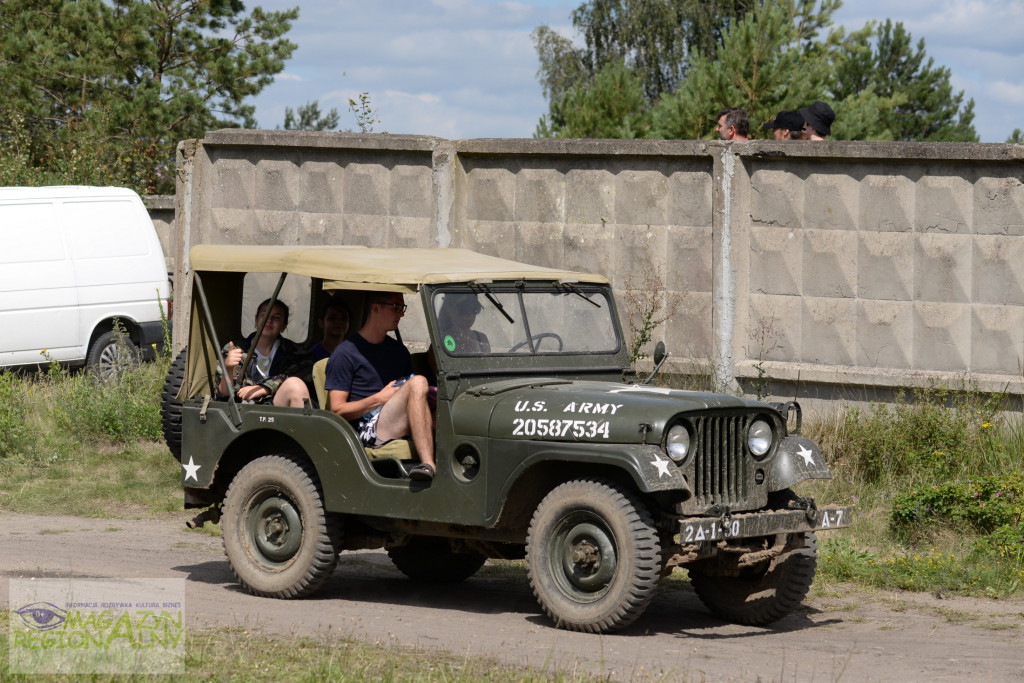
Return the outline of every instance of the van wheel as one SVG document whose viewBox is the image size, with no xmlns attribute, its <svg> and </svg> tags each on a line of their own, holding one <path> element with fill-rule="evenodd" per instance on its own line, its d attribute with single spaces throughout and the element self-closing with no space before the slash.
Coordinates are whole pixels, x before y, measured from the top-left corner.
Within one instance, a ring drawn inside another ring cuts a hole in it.
<svg viewBox="0 0 1024 683">
<path fill-rule="evenodd" d="M 187 358 L 187 348 L 185 348 L 177 356 L 172 363 L 166 376 L 161 397 L 161 423 L 165 442 L 172 455 L 180 462 L 181 458 L 182 434 L 181 418 L 182 402 L 176 397 L 183 383 Z"/>
<path fill-rule="evenodd" d="M 335 569 L 342 542 L 342 525 L 340 516 L 326 513 L 318 478 L 311 465 L 299 458 L 275 455 L 261 457 L 247 464 L 232 480 L 225 497 L 221 524 L 224 548 L 233 572 L 245 589 L 256 595 L 279 598 L 293 598 L 312 594 L 324 584 Z"/>
<path fill-rule="evenodd" d="M 102 380 L 108 380 L 116 378 L 124 369 L 138 358 L 138 349 L 128 336 L 111 331 L 99 336 L 90 347 L 86 359 L 86 366 L 90 369 Z"/>
</svg>

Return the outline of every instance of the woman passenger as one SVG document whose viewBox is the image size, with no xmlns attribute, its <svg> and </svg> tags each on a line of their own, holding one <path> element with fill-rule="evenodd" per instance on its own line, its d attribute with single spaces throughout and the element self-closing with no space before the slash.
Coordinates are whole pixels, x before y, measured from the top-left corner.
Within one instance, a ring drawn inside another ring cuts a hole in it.
<svg viewBox="0 0 1024 683">
<path fill-rule="evenodd" d="M 224 363 L 234 382 L 238 398 L 245 402 L 288 407 L 302 407 L 310 397 L 307 381 L 311 381 L 312 360 L 308 353 L 294 342 L 282 336 L 287 327 L 289 310 L 283 302 L 276 301 L 267 319 L 244 377 L 240 367 L 251 346 L 256 333 L 254 332 L 238 345 L 231 341 L 224 349 Z M 219 397 L 226 398 L 229 394 L 226 379 L 220 375 L 217 387 Z M 254 323 L 258 326 L 270 300 L 266 299 L 258 306 Z"/>
</svg>

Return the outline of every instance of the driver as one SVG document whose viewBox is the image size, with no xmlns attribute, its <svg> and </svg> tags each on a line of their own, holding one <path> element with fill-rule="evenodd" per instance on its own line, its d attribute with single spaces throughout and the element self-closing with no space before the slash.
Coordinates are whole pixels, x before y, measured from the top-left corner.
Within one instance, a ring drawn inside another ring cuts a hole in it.
<svg viewBox="0 0 1024 683">
<path fill-rule="evenodd" d="M 410 435 L 421 462 L 408 472 L 411 480 L 432 481 L 436 471 L 433 453 L 433 420 L 428 403 L 428 381 L 423 375 L 413 375 L 411 356 L 403 344 L 386 333 L 397 329 L 407 307 L 401 294 L 389 292 L 372 292 L 368 295 L 369 311 L 366 322 L 360 330 L 338 345 L 327 362 L 325 387 L 328 391 L 330 409 L 354 426 L 364 447 L 379 447 L 395 439 Z"/>
<path fill-rule="evenodd" d="M 453 293 L 449 292 L 444 295 L 438 314 L 437 320 L 444 346 L 448 351 L 459 355 L 470 354 L 488 354 L 492 350 L 487 336 L 481 332 L 471 329 L 482 307 L 474 293 Z"/>
</svg>

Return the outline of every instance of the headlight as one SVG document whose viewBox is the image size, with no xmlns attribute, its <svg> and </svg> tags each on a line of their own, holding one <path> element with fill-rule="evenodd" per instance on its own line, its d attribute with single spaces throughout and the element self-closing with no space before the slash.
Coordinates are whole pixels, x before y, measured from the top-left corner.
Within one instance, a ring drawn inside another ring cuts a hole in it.
<svg viewBox="0 0 1024 683">
<path fill-rule="evenodd" d="M 683 425 L 676 425 L 669 429 L 666 439 L 666 450 L 669 457 L 676 463 L 681 463 L 686 457 L 689 451 L 690 441 L 690 436 L 688 431 Z"/>
<path fill-rule="evenodd" d="M 748 431 L 747 440 L 748 448 L 755 457 L 760 457 L 765 455 L 770 449 L 772 442 L 772 430 L 770 425 L 762 419 L 758 419 L 752 423 Z"/>
</svg>

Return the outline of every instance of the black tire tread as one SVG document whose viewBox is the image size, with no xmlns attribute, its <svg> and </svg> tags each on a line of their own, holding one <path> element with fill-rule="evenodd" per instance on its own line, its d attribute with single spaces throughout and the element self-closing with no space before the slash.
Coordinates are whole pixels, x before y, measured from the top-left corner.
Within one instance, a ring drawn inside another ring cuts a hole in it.
<svg viewBox="0 0 1024 683">
<path fill-rule="evenodd" d="M 165 443 L 176 460 L 181 461 L 182 433 L 182 404 L 177 395 L 184 381 L 185 368 L 187 359 L 187 347 L 179 353 L 170 366 L 164 382 L 160 403 L 161 423 Z"/>
<path fill-rule="evenodd" d="M 533 593 L 547 615 L 559 626 L 571 631 L 595 633 L 608 633 L 627 627 L 641 616 L 655 596 L 661 569 L 661 553 L 660 538 L 650 512 L 632 493 L 611 482 L 599 479 L 580 479 L 567 482 L 553 489 L 537 508 L 529 529 L 527 543 L 527 564 Z M 612 506 L 624 515 L 637 554 L 633 568 L 634 574 L 627 593 L 611 613 L 596 621 L 577 621 L 554 612 L 543 595 L 531 556 L 544 546 L 536 536 L 539 517 L 543 514 L 546 506 L 559 504 L 558 500 L 565 494 L 583 500 L 605 497 Z"/>
<path fill-rule="evenodd" d="M 816 572 L 817 550 L 816 535 L 807 531 L 804 535 L 804 546 L 790 551 L 775 559 L 765 575 L 747 581 L 736 577 L 722 577 L 705 574 L 696 569 L 689 570 L 691 582 L 697 596 L 713 613 L 722 618 L 735 623 L 754 626 L 766 626 L 788 615 L 800 607 L 811 586 Z M 769 597 L 751 598 L 756 593 L 760 593 L 767 589 L 775 589 Z"/>
<path fill-rule="evenodd" d="M 436 583 L 459 583 L 473 576 L 483 566 L 487 559 L 485 555 L 477 553 L 455 553 L 446 539 L 421 537 L 416 537 L 403 546 L 388 548 L 387 553 L 395 567 L 411 580 Z"/>
<path fill-rule="evenodd" d="M 313 513 L 316 538 L 312 557 L 302 576 L 288 585 L 275 590 L 260 589 L 250 584 L 235 565 L 229 545 L 233 540 L 230 524 L 222 524 L 222 537 L 224 546 L 233 574 L 246 591 L 257 596 L 287 599 L 309 596 L 320 589 L 333 573 L 336 567 L 342 543 L 342 516 L 325 513 L 318 478 L 311 465 L 303 459 L 290 456 L 272 455 L 256 459 L 243 468 L 228 487 L 224 506 L 226 523 L 229 509 L 236 503 L 235 498 L 239 496 L 246 497 L 242 491 L 247 483 L 244 475 L 248 469 L 251 476 L 253 472 L 278 469 L 280 474 L 294 477 L 303 494 L 309 496 Z"/>
</svg>

